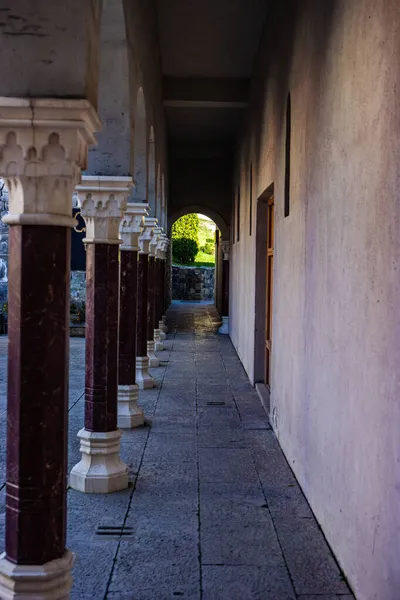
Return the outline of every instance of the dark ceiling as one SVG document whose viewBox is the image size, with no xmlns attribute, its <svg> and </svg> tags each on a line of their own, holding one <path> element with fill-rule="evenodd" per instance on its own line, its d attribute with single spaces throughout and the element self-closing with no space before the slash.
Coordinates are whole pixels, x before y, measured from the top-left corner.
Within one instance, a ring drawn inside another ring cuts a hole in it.
<svg viewBox="0 0 400 600">
<path fill-rule="evenodd" d="M 248 85 L 268 6 L 268 0 L 157 0 L 160 47 L 164 82 L 164 94 L 169 140 L 171 146 L 200 146 L 204 149 L 213 145 L 233 145 L 240 119 L 248 100 Z"/>
</svg>

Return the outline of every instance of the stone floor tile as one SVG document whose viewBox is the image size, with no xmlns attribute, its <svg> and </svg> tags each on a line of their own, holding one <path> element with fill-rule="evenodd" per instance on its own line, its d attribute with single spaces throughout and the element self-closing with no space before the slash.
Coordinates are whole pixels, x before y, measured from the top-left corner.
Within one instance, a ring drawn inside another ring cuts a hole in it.
<svg viewBox="0 0 400 600">
<path fill-rule="evenodd" d="M 181 597 L 187 600 L 200 600 L 200 587 L 199 583 L 200 577 L 198 565 L 184 559 L 177 564 L 159 566 L 156 561 L 144 564 L 135 564 L 130 561 L 128 556 L 127 560 L 117 558 L 113 576 L 106 599 L 124 600 L 171 600 L 176 597 Z"/>
<path fill-rule="evenodd" d="M 140 392 L 139 403 L 144 408 L 148 426 L 123 432 L 120 455 L 129 467 L 131 480 L 127 490 L 107 495 L 84 494 L 68 489 L 68 545 L 77 555 L 71 599 L 166 600 L 181 596 L 187 599 L 202 600 L 295 600 L 288 567 L 301 600 L 335 600 L 352 598 L 326 542 L 269 425 L 268 420 L 228 337 L 216 335 L 216 310 L 208 304 L 178 303 L 169 312 L 170 333 L 166 342 L 167 350 L 159 353 L 163 366 L 150 370 L 157 382 L 157 388 Z M 84 361 L 85 339 L 71 339 L 69 436 L 69 462 L 71 467 L 80 459 L 78 431 L 84 424 Z M 0 478 L 5 479 L 6 391 L 7 337 L 0 337 Z M 121 540 L 99 538 L 95 531 L 100 524 L 131 527 L 132 535 Z M 4 512 L 5 488 L 0 491 L 0 549 L 4 548 Z M 207 402 L 226 402 L 221 406 L 210 406 Z M 202 563 L 202 586 L 200 582 L 200 555 Z"/>
<path fill-rule="evenodd" d="M 299 519 L 288 518 L 283 515 L 273 519 L 277 533 L 297 594 L 349 594 L 349 589 L 318 525 L 313 518 Z"/>
<path fill-rule="evenodd" d="M 90 597 L 90 592 L 92 599 L 101 599 L 105 597 L 111 574 L 114 559 L 118 545 L 118 540 L 100 540 L 86 539 L 68 546 L 75 553 L 75 561 L 73 571 L 73 585 L 71 595 L 71 600 L 79 600 Z M 90 558 L 96 556 L 96 561 Z"/>
<path fill-rule="evenodd" d="M 288 573 L 285 567 L 229 566 L 202 566 L 203 600 L 296 600 Z"/>
<path fill-rule="evenodd" d="M 338 594 L 331 594 L 325 595 L 327 594 L 310 595 L 306 594 L 308 595 L 298 595 L 297 598 L 299 600 L 354 600 L 354 596 L 351 594 L 344 594 L 346 595 Z"/>
<path fill-rule="evenodd" d="M 258 482 L 257 474 L 254 468 L 251 456 L 248 449 L 207 448 L 199 448 L 199 470 L 201 482 L 225 483 L 234 482 L 241 483 Z"/>
</svg>

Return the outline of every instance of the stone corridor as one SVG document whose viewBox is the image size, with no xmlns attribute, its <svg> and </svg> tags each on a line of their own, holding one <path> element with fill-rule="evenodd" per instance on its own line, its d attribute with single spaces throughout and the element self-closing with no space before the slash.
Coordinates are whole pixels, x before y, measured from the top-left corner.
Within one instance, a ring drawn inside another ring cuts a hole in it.
<svg viewBox="0 0 400 600">
<path fill-rule="evenodd" d="M 151 371 L 159 382 L 158 388 L 140 393 L 140 402 L 151 426 L 124 432 L 121 455 L 130 467 L 131 484 L 128 490 L 108 495 L 83 494 L 70 489 L 68 493 L 68 546 L 76 555 L 72 598 L 82 600 L 96 599 L 165 600 L 176 598 L 212 600 L 346 600 L 353 598 L 340 571 L 281 451 L 256 394 L 249 382 L 228 336 L 217 335 L 218 318 L 213 305 L 203 304 L 174 303 L 168 312 L 170 332 L 165 351 L 161 352 L 162 366 Z M 84 404 L 84 340 L 71 339 L 69 435 L 69 470 L 80 458 L 77 434 L 82 425 Z M 1 546 L 4 547 L 4 526 L 6 359 L 6 338 L 1 336 L 0 341 L 1 478 Z"/>
</svg>

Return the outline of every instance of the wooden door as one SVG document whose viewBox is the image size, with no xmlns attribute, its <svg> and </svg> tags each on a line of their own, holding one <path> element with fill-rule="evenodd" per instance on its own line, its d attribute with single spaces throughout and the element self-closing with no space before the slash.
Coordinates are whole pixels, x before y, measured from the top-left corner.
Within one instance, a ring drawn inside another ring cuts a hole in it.
<svg viewBox="0 0 400 600">
<path fill-rule="evenodd" d="M 274 254 L 274 198 L 273 196 L 268 200 L 267 223 L 267 240 L 266 249 L 267 253 L 266 260 L 266 308 L 265 339 L 265 357 L 264 380 L 265 386 L 266 384 L 269 388 L 271 384 L 271 368 L 272 346 L 272 319 L 273 311 L 272 307 L 273 293 Z"/>
</svg>

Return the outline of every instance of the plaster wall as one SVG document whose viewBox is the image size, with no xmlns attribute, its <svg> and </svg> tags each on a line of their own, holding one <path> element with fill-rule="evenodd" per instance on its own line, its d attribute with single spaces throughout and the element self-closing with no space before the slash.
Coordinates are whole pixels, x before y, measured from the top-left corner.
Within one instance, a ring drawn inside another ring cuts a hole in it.
<svg viewBox="0 0 400 600">
<path fill-rule="evenodd" d="M 400 510 L 400 379 L 398 366 L 400 358 L 399 266 L 400 184 L 400 138 L 399 85 L 400 14 L 397 0 L 304 0 L 300 2 L 285 0 L 271 8 L 254 72 L 250 110 L 237 157 L 235 184 L 241 184 L 240 240 L 232 248 L 230 335 L 251 379 L 254 365 L 255 282 L 255 226 L 249 236 L 249 218 L 256 219 L 257 199 L 273 182 L 275 187 L 275 259 L 271 420 L 281 445 L 358 599 L 363 600 L 398 600 L 400 585 Z M 292 128 L 290 214 L 284 218 L 285 115 L 287 94 L 290 90 L 292 103 Z M 249 214 L 248 171 L 253 163 L 253 212 Z"/>
</svg>

